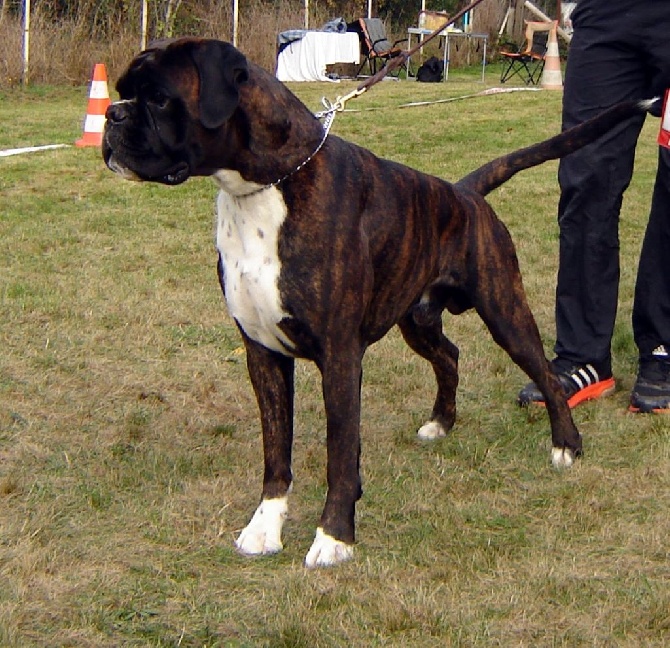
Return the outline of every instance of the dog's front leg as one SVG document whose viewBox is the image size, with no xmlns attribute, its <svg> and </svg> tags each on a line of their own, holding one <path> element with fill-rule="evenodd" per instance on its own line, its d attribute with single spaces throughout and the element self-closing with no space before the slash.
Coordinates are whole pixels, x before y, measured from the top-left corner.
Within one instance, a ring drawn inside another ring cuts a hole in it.
<svg viewBox="0 0 670 648">
<path fill-rule="evenodd" d="M 282 550 L 281 530 L 288 511 L 288 495 L 292 485 L 291 455 L 293 432 L 294 362 L 291 358 L 269 350 L 244 336 L 247 354 L 248 369 L 260 410 L 263 437 L 264 465 L 263 491 L 261 501 L 251 520 L 236 540 L 236 546 L 240 552 L 248 555 L 271 554 Z"/>
<path fill-rule="evenodd" d="M 339 354 L 335 353 L 321 367 L 327 424 L 327 477 L 328 491 L 325 505 L 314 541 L 305 559 L 306 567 L 331 566 L 350 559 L 353 555 L 353 546 L 355 539 L 355 504 L 362 494 L 360 475 L 360 413 L 361 367 L 362 353 L 352 352 L 344 347 Z"/>
</svg>

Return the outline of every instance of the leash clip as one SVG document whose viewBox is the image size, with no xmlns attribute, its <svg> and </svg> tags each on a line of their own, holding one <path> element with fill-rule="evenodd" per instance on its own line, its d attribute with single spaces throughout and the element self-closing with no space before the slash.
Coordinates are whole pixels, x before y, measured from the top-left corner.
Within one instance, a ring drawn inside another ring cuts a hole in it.
<svg viewBox="0 0 670 648">
<path fill-rule="evenodd" d="M 337 97 L 333 103 L 325 97 L 322 98 L 322 103 L 325 109 L 325 110 L 315 113 L 315 118 L 320 119 L 333 115 L 338 112 L 344 112 L 346 104 L 348 100 L 359 96 L 365 92 L 365 88 L 362 89 L 358 88 L 346 95 Z"/>
<path fill-rule="evenodd" d="M 344 111 L 346 103 L 349 99 L 355 98 L 363 94 L 366 89 L 357 88 L 343 97 L 337 97 L 334 105 L 334 109 L 339 112 Z"/>
</svg>

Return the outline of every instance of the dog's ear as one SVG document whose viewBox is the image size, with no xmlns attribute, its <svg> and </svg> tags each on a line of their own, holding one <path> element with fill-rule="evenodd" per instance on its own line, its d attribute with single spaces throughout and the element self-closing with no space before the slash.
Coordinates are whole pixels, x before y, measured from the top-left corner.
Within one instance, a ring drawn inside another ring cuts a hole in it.
<svg viewBox="0 0 670 648">
<path fill-rule="evenodd" d="M 238 104 L 239 98 L 238 87 L 248 79 L 248 68 L 246 57 L 230 44 L 220 41 L 211 40 L 199 42 L 193 50 L 192 54 L 200 79 L 199 98 L 200 120 L 204 127 L 211 130 L 217 128 L 230 118 Z"/>
</svg>

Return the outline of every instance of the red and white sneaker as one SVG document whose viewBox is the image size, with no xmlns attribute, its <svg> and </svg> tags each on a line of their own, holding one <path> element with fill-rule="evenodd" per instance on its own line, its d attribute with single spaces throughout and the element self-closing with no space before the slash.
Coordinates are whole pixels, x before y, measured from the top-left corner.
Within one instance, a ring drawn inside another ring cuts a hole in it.
<svg viewBox="0 0 670 648">
<path fill-rule="evenodd" d="M 570 363 L 558 358 L 551 361 L 552 369 L 557 376 L 565 392 L 568 406 L 572 409 L 583 402 L 607 396 L 615 391 L 615 381 L 611 372 L 599 372 L 591 363 L 579 364 Z M 545 406 L 544 396 L 535 383 L 531 382 L 522 389 L 518 396 L 518 405 L 527 406 L 532 404 Z"/>
</svg>

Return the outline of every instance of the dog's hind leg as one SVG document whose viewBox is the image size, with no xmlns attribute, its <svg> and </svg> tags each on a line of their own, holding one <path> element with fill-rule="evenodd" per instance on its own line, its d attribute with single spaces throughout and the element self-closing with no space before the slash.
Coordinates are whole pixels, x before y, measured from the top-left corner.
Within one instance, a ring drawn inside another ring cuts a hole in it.
<svg viewBox="0 0 670 648">
<path fill-rule="evenodd" d="M 288 495 L 292 486 L 291 456 L 293 433 L 294 359 L 270 350 L 252 341 L 243 333 L 247 354 L 248 370 L 260 410 L 263 438 L 264 460 L 264 475 L 261 501 L 251 520 L 238 537 L 235 544 L 240 552 L 248 555 L 269 554 L 281 551 L 283 547 L 281 537 L 282 527 L 288 511 Z"/>
<path fill-rule="evenodd" d="M 415 312 L 410 311 L 399 323 L 400 330 L 405 340 L 412 350 L 431 363 L 437 382 L 437 394 L 430 420 L 417 431 L 419 438 L 429 440 L 444 436 L 453 427 L 456 416 L 456 391 L 458 383 L 458 348 L 445 337 L 442 331 L 441 313 L 436 311 L 433 317 L 427 318 L 418 317 Z"/>
<path fill-rule="evenodd" d="M 556 376 L 551 370 L 544 352 L 538 328 L 526 300 L 520 276 L 500 272 L 480 278 L 475 301 L 475 307 L 497 343 L 508 353 L 511 358 L 537 385 L 544 396 L 552 430 L 552 462 L 556 468 L 571 467 L 576 456 L 581 454 L 581 438 L 574 423 L 561 386 Z"/>
<path fill-rule="evenodd" d="M 539 331 L 527 301 L 514 245 L 507 229 L 484 199 L 473 194 L 464 196 L 464 201 L 471 213 L 466 234 L 468 243 L 464 258 L 469 260 L 468 271 L 462 274 L 461 290 L 467 297 L 464 304 L 475 308 L 499 346 L 503 348 L 511 358 L 536 384 L 544 396 L 552 432 L 552 462 L 555 467 L 570 467 L 581 452 L 582 442 L 567 404 L 564 392 L 545 355 Z"/>
</svg>

